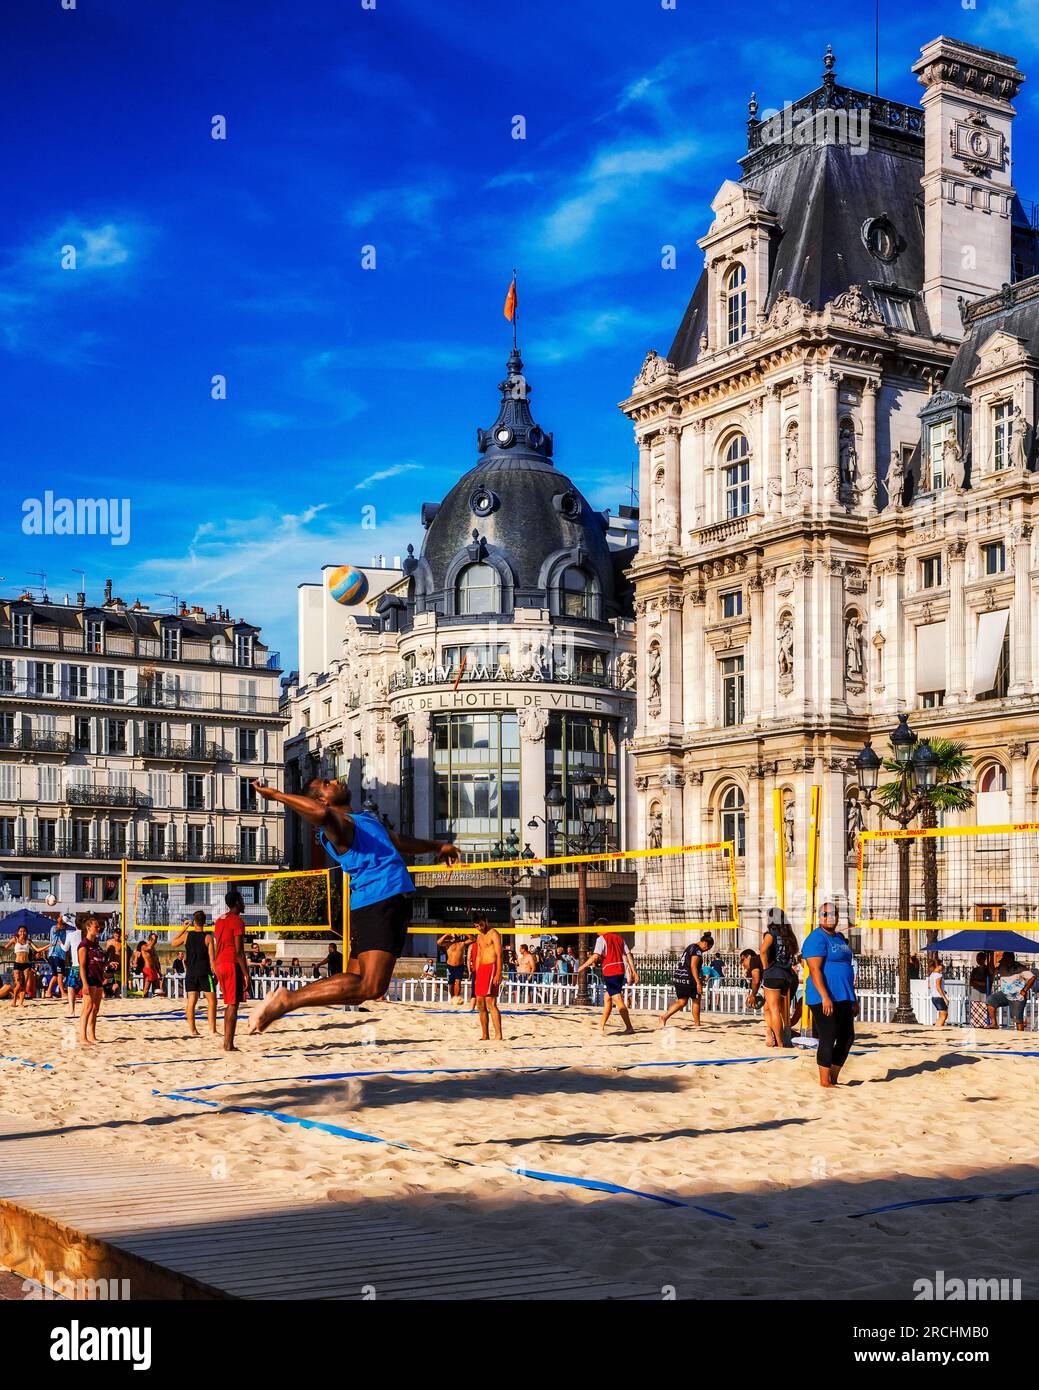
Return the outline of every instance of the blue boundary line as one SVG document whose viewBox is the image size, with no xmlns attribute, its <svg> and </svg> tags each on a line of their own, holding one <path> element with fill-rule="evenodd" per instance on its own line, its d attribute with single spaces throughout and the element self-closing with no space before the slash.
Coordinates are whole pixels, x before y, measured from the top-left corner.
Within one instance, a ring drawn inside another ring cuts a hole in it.
<svg viewBox="0 0 1039 1390">
<path fill-rule="evenodd" d="M 15 1062 L 31 1068 L 53 1070 L 53 1064 L 47 1063 L 40 1063 L 19 1057 L 9 1056 L 1 1056 L 0 1061 Z"/>
</svg>

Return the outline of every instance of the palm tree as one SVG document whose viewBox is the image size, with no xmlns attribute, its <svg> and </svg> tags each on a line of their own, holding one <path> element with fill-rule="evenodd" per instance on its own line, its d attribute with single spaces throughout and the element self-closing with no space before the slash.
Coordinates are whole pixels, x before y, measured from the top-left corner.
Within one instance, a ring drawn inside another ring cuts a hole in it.
<svg viewBox="0 0 1039 1390">
<path fill-rule="evenodd" d="M 939 813 L 967 810 L 974 804 L 974 794 L 967 783 L 971 763 L 964 744 L 935 736 L 928 741 L 935 760 L 936 777 L 933 784 L 926 788 L 913 788 L 910 765 L 893 760 L 884 760 L 883 767 L 895 777 L 877 789 L 876 799 L 891 820 L 902 821 L 911 807 L 913 816 L 919 815 L 921 828 L 934 829 L 939 826 Z M 922 840 L 922 857 L 925 919 L 932 922 L 938 920 L 939 906 L 938 899 L 937 838 L 927 837 Z M 933 941 L 938 933 L 931 929 L 928 933 L 929 941 Z"/>
</svg>

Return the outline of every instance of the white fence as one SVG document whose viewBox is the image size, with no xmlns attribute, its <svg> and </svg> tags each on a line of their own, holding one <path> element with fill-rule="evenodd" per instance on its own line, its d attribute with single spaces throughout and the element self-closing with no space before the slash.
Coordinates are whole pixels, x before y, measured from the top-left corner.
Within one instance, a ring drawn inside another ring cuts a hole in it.
<svg viewBox="0 0 1039 1390">
<path fill-rule="evenodd" d="M 262 999 L 280 987 L 292 990 L 298 989 L 310 981 L 308 977 L 280 975 L 267 976 L 251 974 L 248 995 L 249 999 Z M 154 992 L 153 998 L 186 999 L 185 976 L 177 973 L 169 973 L 163 976 L 164 992 Z M 138 974 L 129 976 L 128 982 L 130 989 L 143 993 L 145 983 L 143 975 Z"/>
</svg>

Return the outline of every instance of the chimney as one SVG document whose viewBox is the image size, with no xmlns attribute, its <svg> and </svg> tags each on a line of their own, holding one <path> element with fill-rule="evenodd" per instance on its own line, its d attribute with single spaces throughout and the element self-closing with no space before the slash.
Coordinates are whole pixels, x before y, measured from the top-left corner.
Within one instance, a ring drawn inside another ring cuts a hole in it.
<svg viewBox="0 0 1039 1390">
<path fill-rule="evenodd" d="M 112 597 L 112 585 L 113 581 L 110 579 L 106 579 L 104 593 L 104 603 L 107 604 L 111 603 Z"/>
<path fill-rule="evenodd" d="M 80 609 L 85 608 L 85 604 L 86 596 L 85 591 L 78 591 L 76 596 L 77 600 L 77 604 Z"/>
<path fill-rule="evenodd" d="M 1016 112 L 1011 104 L 1025 79 L 1014 58 L 941 36 L 927 44 L 913 70 L 924 87 L 925 135 L 923 187 L 925 215 L 924 299 L 933 333 L 957 341 L 963 336 L 959 305 L 960 296 L 970 301 L 994 293 L 1011 280 L 1011 212 L 1015 191 L 1011 181 L 1011 125 Z"/>
</svg>

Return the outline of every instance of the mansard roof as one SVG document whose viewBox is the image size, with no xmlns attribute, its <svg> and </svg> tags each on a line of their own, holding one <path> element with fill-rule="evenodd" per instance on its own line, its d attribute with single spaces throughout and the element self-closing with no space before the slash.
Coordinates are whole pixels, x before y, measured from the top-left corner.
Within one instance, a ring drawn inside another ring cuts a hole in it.
<svg viewBox="0 0 1039 1390">
<path fill-rule="evenodd" d="M 1028 355 L 1039 358 L 1039 274 L 1007 287 L 997 294 L 976 301 L 964 310 L 965 337 L 946 375 L 943 387 L 946 392 L 965 394 L 966 384 L 978 369 L 980 349 L 995 333 L 1004 332 L 1023 342 Z"/>
</svg>

